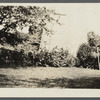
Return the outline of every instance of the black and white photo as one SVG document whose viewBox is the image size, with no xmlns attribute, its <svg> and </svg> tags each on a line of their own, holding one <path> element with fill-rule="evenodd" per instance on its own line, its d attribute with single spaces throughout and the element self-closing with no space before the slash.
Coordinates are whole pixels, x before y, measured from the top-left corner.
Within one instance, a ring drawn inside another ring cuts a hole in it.
<svg viewBox="0 0 100 100">
<path fill-rule="evenodd" d="M 100 89 L 100 4 L 95 4 L 69 3 L 63 4 L 59 3 L 51 4 L 47 3 L 38 4 L 32 3 L 31 5 L 25 4 L 26 5 L 16 4 L 0 4 L 0 88 L 28 88 L 57 89 Z"/>
</svg>

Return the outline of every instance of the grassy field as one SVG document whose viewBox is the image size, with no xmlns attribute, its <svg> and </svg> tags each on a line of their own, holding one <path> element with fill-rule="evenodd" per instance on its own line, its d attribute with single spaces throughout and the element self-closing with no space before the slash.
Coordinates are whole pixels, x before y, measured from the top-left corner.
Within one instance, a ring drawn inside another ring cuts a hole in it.
<svg viewBox="0 0 100 100">
<path fill-rule="evenodd" d="M 100 88 L 100 70 L 87 69 L 79 68 L 71 67 L 73 68 L 68 68 L 60 67 L 62 68 L 45 67 L 38 67 L 34 68 L 32 67 L 29 67 L 25 68 L 20 68 L 16 69 L 10 68 L 0 68 L 0 87 L 3 88 L 3 87 L 6 88 Z"/>
</svg>

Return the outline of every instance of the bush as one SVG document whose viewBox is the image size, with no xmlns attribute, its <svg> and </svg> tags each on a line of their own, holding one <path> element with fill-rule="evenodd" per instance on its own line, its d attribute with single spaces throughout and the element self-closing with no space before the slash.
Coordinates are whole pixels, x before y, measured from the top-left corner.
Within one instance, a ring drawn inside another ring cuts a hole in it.
<svg viewBox="0 0 100 100">
<path fill-rule="evenodd" d="M 45 49 L 41 49 L 39 52 L 35 53 L 30 52 L 26 53 L 25 53 L 23 49 L 17 50 L 18 49 L 11 50 L 4 48 L 0 48 L 0 67 L 17 67 L 22 66 L 20 67 L 29 66 L 40 66 L 44 67 L 48 66 L 53 67 L 71 67 L 76 65 L 76 58 L 70 55 L 68 51 L 69 50 L 64 50 L 63 48 L 57 49 L 59 48 L 55 48 L 51 51 L 49 51 Z"/>
<path fill-rule="evenodd" d="M 80 63 L 79 66 L 82 66 L 84 68 L 89 68 L 98 69 L 97 58 L 96 56 L 96 58 L 91 54 L 96 51 L 91 47 L 88 45 L 84 43 L 85 44 L 80 45 L 80 46 L 77 53 L 77 58 L 78 58 Z"/>
<path fill-rule="evenodd" d="M 24 50 L 21 49 L 20 51 L 15 50 L 11 50 L 3 48 L 0 48 L 0 67 L 12 67 L 25 66 L 29 64 L 28 61 L 29 63 L 29 56 L 26 54 L 24 54 Z"/>
<path fill-rule="evenodd" d="M 69 67 L 77 65 L 76 64 L 76 58 L 70 55 L 68 51 L 69 50 L 65 50 L 62 48 L 58 49 L 56 46 L 55 49 L 54 47 L 52 51 L 49 51 L 45 49 L 40 50 L 40 52 L 36 54 L 34 62 L 35 60 L 36 64 L 34 65 L 38 66 L 42 66 L 46 67 L 44 66 L 58 67 Z"/>
</svg>

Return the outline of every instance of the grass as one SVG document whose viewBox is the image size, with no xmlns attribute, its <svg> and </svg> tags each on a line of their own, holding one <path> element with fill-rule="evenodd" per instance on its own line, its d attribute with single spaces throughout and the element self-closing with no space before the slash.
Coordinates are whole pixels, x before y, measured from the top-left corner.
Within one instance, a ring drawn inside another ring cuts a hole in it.
<svg viewBox="0 0 100 100">
<path fill-rule="evenodd" d="M 87 69 L 79 68 L 71 67 L 73 68 L 66 68 L 62 67 L 58 68 L 50 67 L 38 67 L 34 68 L 32 67 L 29 67 L 25 68 L 20 68 L 16 69 L 10 68 L 0 68 L 0 87 L 3 88 L 3 87 L 6 88 L 100 88 L 100 70 Z"/>
</svg>

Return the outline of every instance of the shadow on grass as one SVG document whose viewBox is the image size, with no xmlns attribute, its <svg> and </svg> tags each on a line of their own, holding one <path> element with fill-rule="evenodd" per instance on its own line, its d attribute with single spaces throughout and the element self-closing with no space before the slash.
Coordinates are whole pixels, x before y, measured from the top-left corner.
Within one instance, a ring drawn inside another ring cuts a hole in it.
<svg viewBox="0 0 100 100">
<path fill-rule="evenodd" d="M 69 80 L 68 85 L 69 83 L 68 87 L 71 88 L 85 88 L 96 89 L 100 89 L 100 77 L 93 77 L 89 78 L 91 77 L 87 78 L 83 77 L 83 78 L 71 80 Z"/>
<path fill-rule="evenodd" d="M 27 80 L 23 80 L 15 79 L 15 78 L 11 76 L 9 77 L 5 75 L 0 74 L 0 87 L 3 88 L 12 88 L 16 87 L 23 88 L 23 87 L 25 88 L 29 88 L 33 87 L 38 88 L 87 88 L 94 89 L 92 88 L 96 89 L 96 88 L 100 89 L 100 77 L 93 77 L 89 78 L 83 77 L 79 79 L 69 79 L 65 78 L 51 79 L 46 78 L 45 80 L 41 80 L 36 78 L 31 78 Z"/>
<path fill-rule="evenodd" d="M 18 83 L 14 81 L 13 77 L 9 77 L 6 75 L 4 75 L 0 74 L 0 88 L 7 88 L 5 87 L 12 88 L 10 87 L 21 85 L 19 84 Z"/>
<path fill-rule="evenodd" d="M 95 88 L 100 88 L 100 78 L 96 77 L 91 77 L 93 78 L 87 78 L 73 79 L 74 80 L 70 79 L 63 78 L 53 79 L 49 79 L 37 81 L 39 82 L 37 83 L 38 85 L 38 87 L 52 88 L 56 87 L 61 88 L 89 88 L 93 89 L 91 88 L 97 89 Z"/>
</svg>

